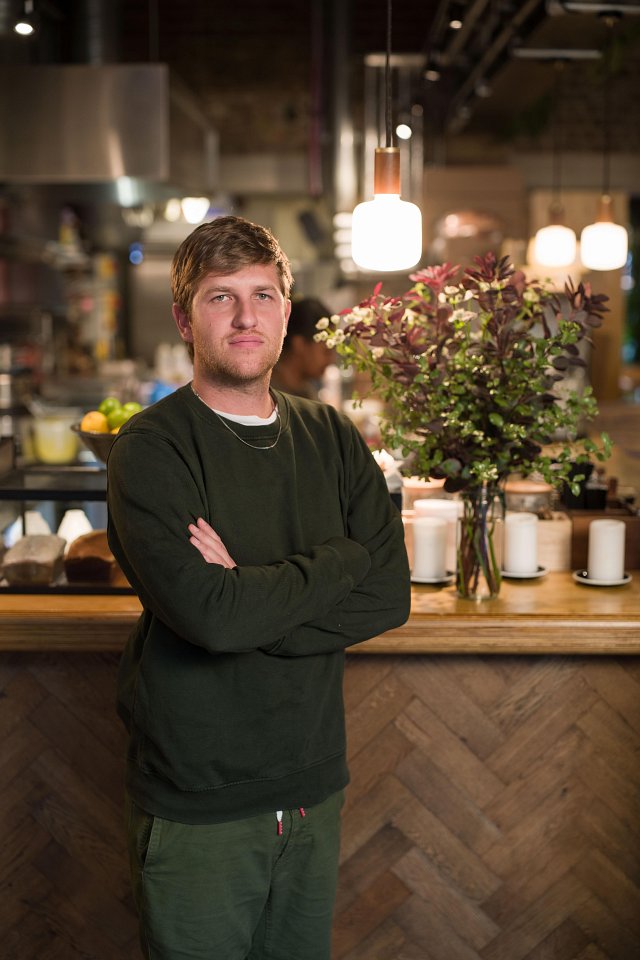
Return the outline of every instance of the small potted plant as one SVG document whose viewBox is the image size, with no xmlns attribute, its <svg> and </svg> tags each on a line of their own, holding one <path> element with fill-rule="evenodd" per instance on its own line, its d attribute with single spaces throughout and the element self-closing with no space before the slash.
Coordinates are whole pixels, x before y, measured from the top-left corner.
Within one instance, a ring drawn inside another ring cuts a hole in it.
<svg viewBox="0 0 640 960">
<path fill-rule="evenodd" d="M 412 472 L 423 478 L 445 478 L 444 490 L 458 493 L 463 502 L 458 549 L 457 586 L 460 597 L 477 598 L 497 596 L 500 586 L 500 565 L 493 538 L 497 510 L 504 509 L 503 484 L 509 474 L 537 474 L 555 485 L 568 480 L 573 463 L 609 457 L 610 439 L 603 433 L 600 446 L 590 438 L 579 438 L 579 425 L 596 417 L 597 405 L 590 387 L 571 389 L 566 373 L 585 365 L 579 346 L 602 321 L 607 296 L 592 293 L 588 284 L 566 284 L 564 302 L 541 282 L 526 279 L 508 260 L 489 253 L 464 270 L 446 263 L 411 274 L 413 286 L 401 296 L 386 297 L 379 283 L 371 296 L 353 308 L 319 322 L 316 338 L 335 348 L 348 364 L 369 376 L 372 391 L 384 401 L 386 410 L 381 429 L 384 442 L 408 459 Z M 564 441 L 550 446 L 561 435 Z"/>
</svg>

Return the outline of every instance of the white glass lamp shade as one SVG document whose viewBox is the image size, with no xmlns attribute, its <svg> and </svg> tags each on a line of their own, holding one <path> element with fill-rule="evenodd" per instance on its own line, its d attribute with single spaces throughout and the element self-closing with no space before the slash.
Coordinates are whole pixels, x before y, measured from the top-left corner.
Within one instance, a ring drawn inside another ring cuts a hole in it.
<svg viewBox="0 0 640 960">
<path fill-rule="evenodd" d="M 26 19 L 20 19 L 14 26 L 14 31 L 18 34 L 22 36 L 29 36 L 34 33 L 34 28 L 30 21 Z"/>
<path fill-rule="evenodd" d="M 581 258 L 584 266 L 591 270 L 612 270 L 622 268 L 626 262 L 628 247 L 628 239 L 627 232 L 623 226 L 611 222 L 599 221 L 584 228 L 581 235 Z"/>
<path fill-rule="evenodd" d="M 190 224 L 198 224 L 202 222 L 207 214 L 210 206 L 210 200 L 206 197 L 184 197 L 181 202 L 182 210 L 185 220 Z"/>
<path fill-rule="evenodd" d="M 419 262 L 422 252 L 422 221 L 420 209 L 414 204 L 401 200 L 398 194 L 383 194 L 375 195 L 373 200 L 358 204 L 354 210 L 352 224 L 352 257 L 357 266 L 370 271 L 398 271 L 410 268 Z"/>
<path fill-rule="evenodd" d="M 420 259 L 422 251 L 422 221 L 420 209 L 416 205 L 400 199 L 400 153 L 397 147 L 376 148 L 374 166 L 374 199 L 357 205 L 352 216 L 352 260 L 359 268 L 371 271 L 401 271 L 416 265 Z"/>
<path fill-rule="evenodd" d="M 588 269 L 601 271 L 619 269 L 625 265 L 628 251 L 628 237 L 626 229 L 622 226 L 614 223 L 611 197 L 606 194 L 601 197 L 597 220 L 583 229 L 581 236 L 581 257 L 583 265 Z"/>
<path fill-rule="evenodd" d="M 548 267 L 562 267 L 571 265 L 574 261 L 576 256 L 576 236 L 573 230 L 561 224 L 551 224 L 537 231 L 534 246 L 534 258 L 536 263 Z"/>
</svg>

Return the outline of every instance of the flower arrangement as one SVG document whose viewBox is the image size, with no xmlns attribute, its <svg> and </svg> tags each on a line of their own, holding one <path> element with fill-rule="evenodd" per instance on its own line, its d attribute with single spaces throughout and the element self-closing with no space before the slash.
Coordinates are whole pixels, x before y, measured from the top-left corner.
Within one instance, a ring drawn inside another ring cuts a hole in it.
<svg viewBox="0 0 640 960">
<path fill-rule="evenodd" d="M 589 284 L 566 282 L 564 306 L 553 291 L 515 271 L 507 256 L 500 259 L 489 253 L 464 270 L 446 263 L 411 274 L 413 286 L 401 296 L 384 297 L 381 284 L 360 305 L 319 322 L 316 338 L 335 348 L 348 364 L 370 376 L 371 391 L 386 403 L 386 415 L 380 429 L 386 446 L 402 451 L 412 472 L 423 478 L 444 478 L 446 491 L 477 501 L 482 488 L 496 491 L 509 474 L 540 475 L 554 486 L 569 478 L 573 463 L 609 457 L 610 439 L 603 433 L 601 446 L 588 437 L 578 439 L 579 426 L 597 415 L 597 403 L 589 386 L 580 392 L 567 384 L 567 373 L 586 364 L 580 355 L 580 345 L 602 322 L 607 296 L 592 293 Z M 574 489 L 583 477 L 571 477 Z M 469 509 L 469 517 L 477 514 L 477 504 Z M 554 444 L 559 435 L 568 439 Z"/>
<path fill-rule="evenodd" d="M 568 282 L 565 290 L 568 309 L 564 313 L 556 294 L 516 272 L 506 256 L 499 260 L 490 252 L 455 280 L 460 268 L 446 264 L 427 268 L 411 275 L 415 285 L 400 297 L 384 297 L 379 283 L 371 296 L 352 309 L 319 322 L 316 338 L 335 348 L 348 364 L 370 376 L 372 391 L 386 403 L 388 414 L 382 426 L 384 443 L 411 456 L 412 467 L 422 478 L 445 478 L 445 489 L 452 492 L 486 483 L 503 481 L 510 473 L 540 473 L 547 482 L 557 484 L 568 477 L 572 461 L 608 457 L 611 442 L 603 435 L 603 449 L 586 437 L 577 451 L 575 442 L 549 452 L 544 450 L 560 432 L 576 440 L 580 421 L 594 419 L 598 408 L 590 386 L 581 391 L 560 389 L 570 368 L 586 366 L 578 347 L 592 329 L 601 326 L 607 296 L 593 294 L 588 285 Z"/>
</svg>

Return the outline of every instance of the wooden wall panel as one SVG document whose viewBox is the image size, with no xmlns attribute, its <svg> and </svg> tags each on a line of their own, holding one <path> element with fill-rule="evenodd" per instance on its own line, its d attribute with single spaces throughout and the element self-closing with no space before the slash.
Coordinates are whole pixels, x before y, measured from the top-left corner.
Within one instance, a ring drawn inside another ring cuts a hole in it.
<svg viewBox="0 0 640 960">
<path fill-rule="evenodd" d="M 636 960 L 640 955 L 640 680 L 637 659 L 541 657 L 389 657 L 381 663 L 380 690 L 373 681 L 374 657 L 350 657 L 346 677 L 346 701 L 357 716 L 368 716 L 376 703 L 385 702 L 386 728 L 379 723 L 365 744 L 359 737 L 350 741 L 351 784 L 345 809 L 343 856 L 334 941 L 335 960 L 415 960 Z M 391 913 L 379 911 L 377 927 L 349 909 L 348 900 L 356 885 L 360 899 L 366 897 L 367 871 L 376 887 L 382 875 L 395 875 L 407 892 Z M 403 687 L 413 696 L 396 695 Z"/>
<path fill-rule="evenodd" d="M 336 910 L 333 960 L 636 960 L 640 955 L 640 658 L 359 656 L 348 657 L 345 685 L 352 780 L 345 804 L 340 882 Z M 26 960 L 141 960 L 122 834 L 122 786 L 125 738 L 114 708 L 117 654 L 5 654 L 0 661 L 0 925 L 3 956 Z"/>
</svg>

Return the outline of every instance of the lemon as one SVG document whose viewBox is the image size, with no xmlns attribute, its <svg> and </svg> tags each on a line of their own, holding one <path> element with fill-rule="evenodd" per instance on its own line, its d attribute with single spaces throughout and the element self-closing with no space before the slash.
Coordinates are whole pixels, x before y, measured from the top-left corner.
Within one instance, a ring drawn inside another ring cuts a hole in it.
<svg viewBox="0 0 640 960">
<path fill-rule="evenodd" d="M 102 433 L 106 433 L 110 429 L 107 417 L 101 412 L 96 409 L 85 414 L 81 421 L 80 428 L 83 432 Z"/>
<path fill-rule="evenodd" d="M 135 401 L 130 401 L 123 404 L 122 407 L 123 410 L 127 411 L 128 415 L 131 416 L 136 413 L 140 412 L 142 410 L 142 406 L 139 402 Z"/>
<path fill-rule="evenodd" d="M 114 410 L 119 409 L 121 405 L 119 399 L 113 396 L 108 396 L 103 399 L 99 405 L 98 410 L 106 416 L 108 417 Z"/>
</svg>

